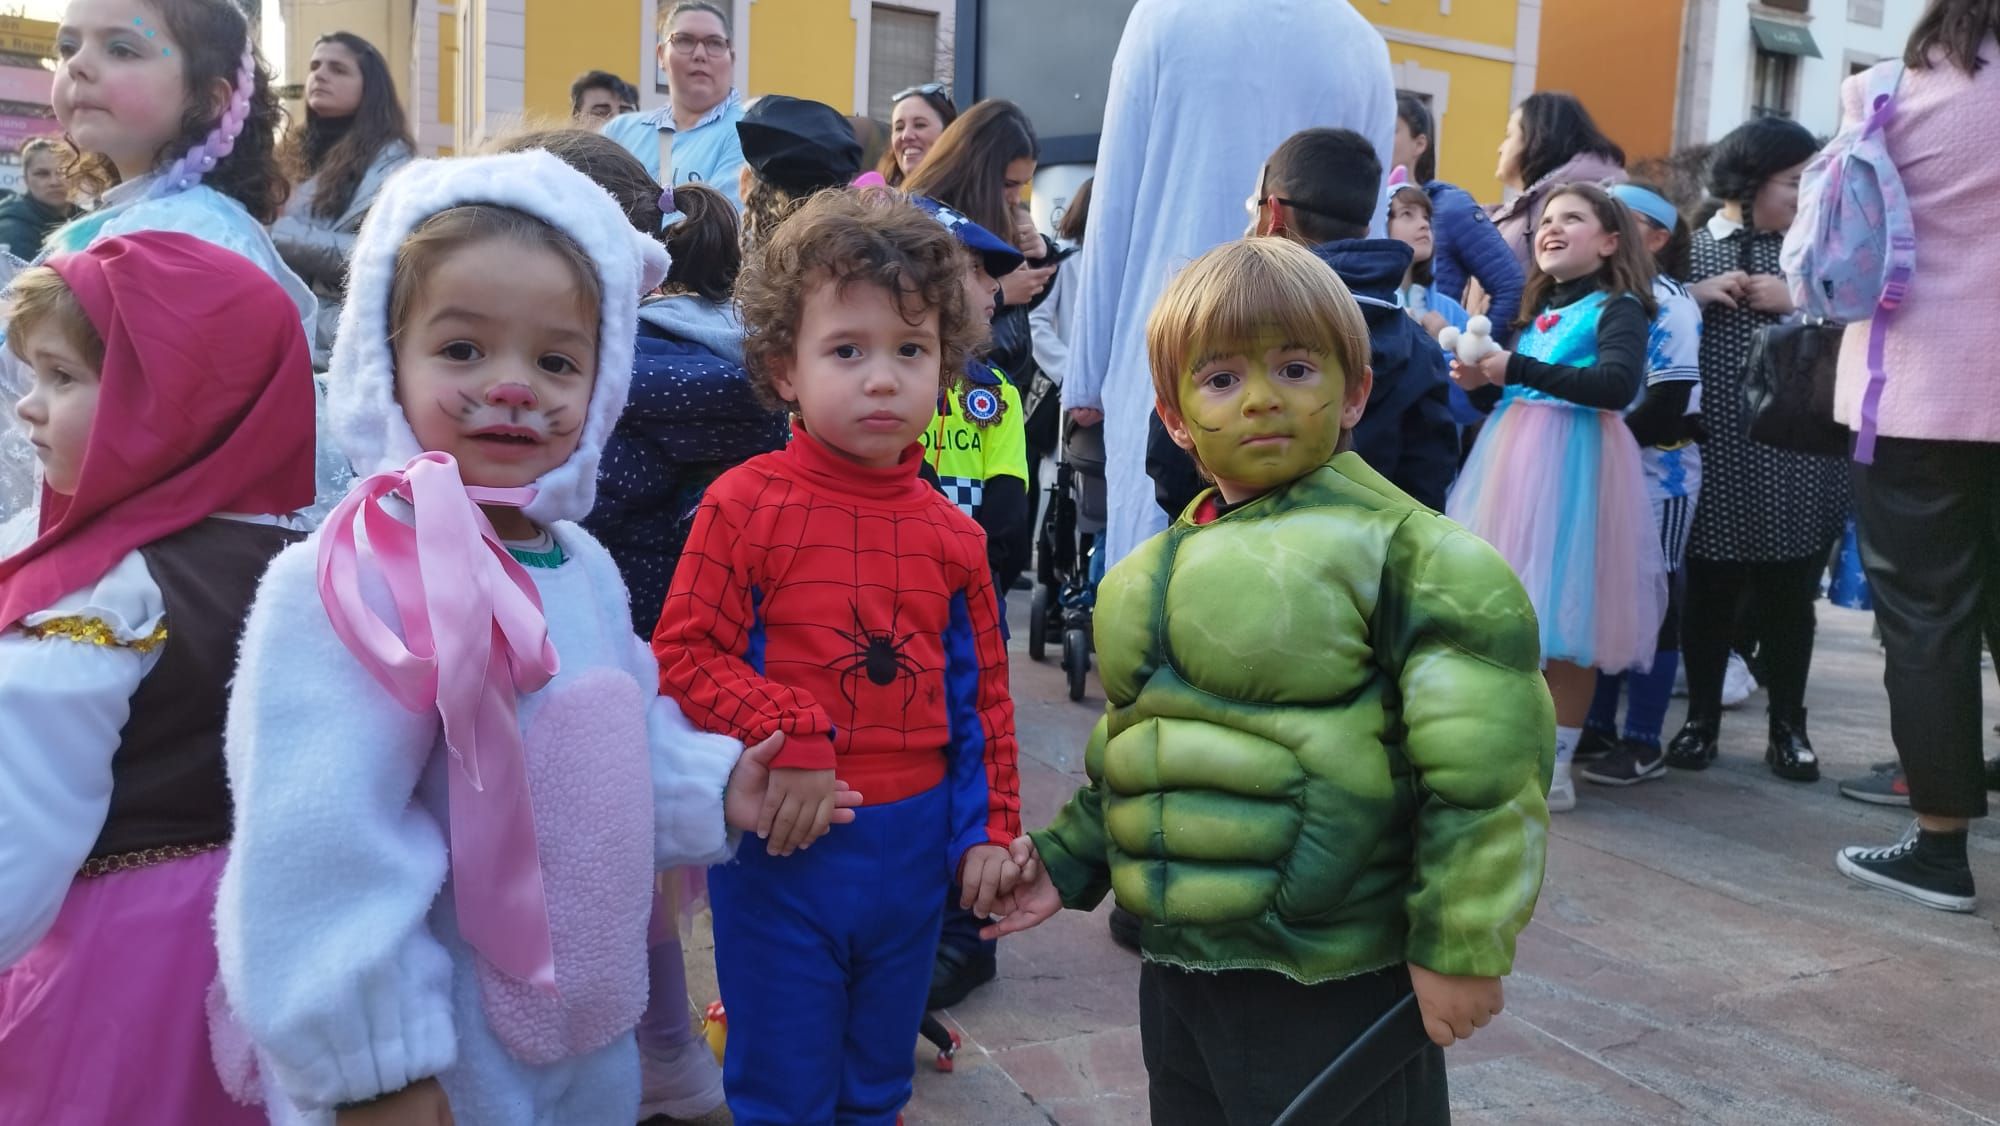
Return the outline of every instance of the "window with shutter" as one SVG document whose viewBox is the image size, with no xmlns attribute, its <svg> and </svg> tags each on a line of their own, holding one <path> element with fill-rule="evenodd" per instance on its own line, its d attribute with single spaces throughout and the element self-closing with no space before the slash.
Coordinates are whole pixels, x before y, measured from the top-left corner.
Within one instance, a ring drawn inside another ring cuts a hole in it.
<svg viewBox="0 0 2000 1126">
<path fill-rule="evenodd" d="M 932 81 L 935 77 L 940 22 L 936 13 L 911 11 L 880 4 L 873 6 L 871 16 L 868 115 L 879 120 L 888 121 L 893 108 L 892 99 L 897 92 Z"/>
</svg>

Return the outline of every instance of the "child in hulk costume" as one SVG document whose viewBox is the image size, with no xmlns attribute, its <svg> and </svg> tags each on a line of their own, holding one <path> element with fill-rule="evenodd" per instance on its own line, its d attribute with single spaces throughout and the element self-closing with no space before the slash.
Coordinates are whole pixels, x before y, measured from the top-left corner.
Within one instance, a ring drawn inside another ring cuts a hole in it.
<svg viewBox="0 0 2000 1126">
<path fill-rule="evenodd" d="M 1024 930 L 1064 906 L 1090 910 L 1108 891 L 1142 919 L 1141 1032 L 1155 1126 L 1266 1123 L 1382 1014 L 1414 989 L 1434 1044 L 1385 1081 L 1349 1122 L 1443 1123 L 1449 1116 L 1441 1049 L 1497 1014 L 1517 935 L 1532 914 L 1543 872 L 1554 723 L 1531 605 L 1507 564 L 1484 543 L 1396 489 L 1344 446 L 1370 392 L 1367 327 L 1346 287 L 1307 250 L 1277 239 L 1250 239 L 1206 253 L 1171 284 L 1147 326 L 1160 417 L 1218 487 L 1201 494 L 1174 525 L 1111 570 L 1100 587 L 1095 632 L 1108 706 L 1086 752 L 1089 780 L 1047 828 L 1015 843 L 1017 862 L 1039 858 L 991 934 Z"/>
</svg>

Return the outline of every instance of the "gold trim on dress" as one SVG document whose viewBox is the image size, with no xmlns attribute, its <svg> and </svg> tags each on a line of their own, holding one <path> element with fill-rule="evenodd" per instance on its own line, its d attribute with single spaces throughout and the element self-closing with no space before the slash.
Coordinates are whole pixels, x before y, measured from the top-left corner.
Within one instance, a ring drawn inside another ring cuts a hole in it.
<svg viewBox="0 0 2000 1126">
<path fill-rule="evenodd" d="M 34 640 L 59 639 L 103 647 L 121 647 L 131 649 L 143 655 L 151 652 L 165 642 L 169 633 L 164 620 L 147 636 L 128 641 L 122 640 L 115 629 L 101 618 L 70 616 L 52 619 L 35 625 L 23 624 L 20 628 L 24 635 Z"/>
<path fill-rule="evenodd" d="M 152 866 L 201 855 L 223 847 L 225 842 L 164 846 L 91 858 L 80 868 L 79 877 L 88 879 Z"/>
</svg>

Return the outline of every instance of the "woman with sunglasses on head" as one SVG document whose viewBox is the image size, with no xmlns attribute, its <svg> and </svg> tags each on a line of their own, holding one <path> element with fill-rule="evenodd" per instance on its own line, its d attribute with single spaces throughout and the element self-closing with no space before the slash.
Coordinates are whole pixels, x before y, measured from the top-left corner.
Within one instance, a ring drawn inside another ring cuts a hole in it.
<svg viewBox="0 0 2000 1126">
<path fill-rule="evenodd" d="M 723 7 L 709 0 L 677 0 L 665 13 L 658 27 L 657 63 L 669 76 L 669 104 L 652 110 L 620 115 L 604 125 L 602 132 L 637 158 L 656 182 L 670 187 L 693 182 L 704 183 L 723 193 L 739 211 L 738 176 L 744 160 L 735 125 L 745 113 L 743 100 L 733 84 L 735 59 L 728 16 Z"/>
<path fill-rule="evenodd" d="M 913 173 L 945 130 L 958 118 L 958 112 L 945 82 L 930 82 L 897 92 L 892 102 L 889 145 L 876 169 L 891 187 L 901 188 L 906 177 Z"/>
</svg>

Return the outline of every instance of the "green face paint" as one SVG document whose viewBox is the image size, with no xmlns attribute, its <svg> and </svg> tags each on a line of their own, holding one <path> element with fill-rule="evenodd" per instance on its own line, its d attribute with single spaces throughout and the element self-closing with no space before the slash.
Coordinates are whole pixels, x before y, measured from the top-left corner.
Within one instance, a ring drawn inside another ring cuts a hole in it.
<svg viewBox="0 0 2000 1126">
<path fill-rule="evenodd" d="M 1194 349 L 1199 362 L 1180 377 L 1180 411 L 1198 458 L 1214 478 L 1226 501 L 1234 502 L 1256 496 L 1296 480 L 1329 461 L 1337 447 L 1341 428 L 1346 377 L 1333 357 L 1306 350 L 1266 329 L 1247 341 Z"/>
</svg>

